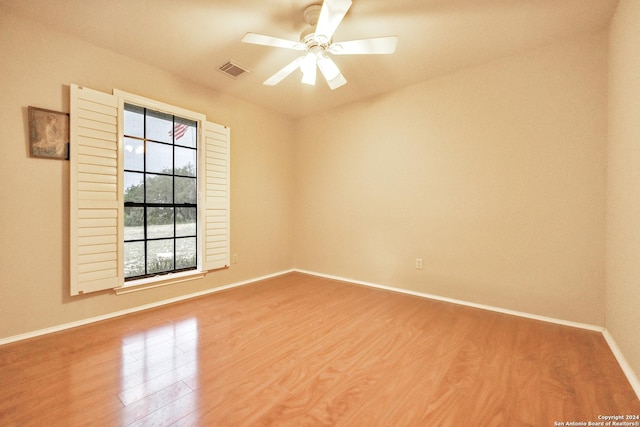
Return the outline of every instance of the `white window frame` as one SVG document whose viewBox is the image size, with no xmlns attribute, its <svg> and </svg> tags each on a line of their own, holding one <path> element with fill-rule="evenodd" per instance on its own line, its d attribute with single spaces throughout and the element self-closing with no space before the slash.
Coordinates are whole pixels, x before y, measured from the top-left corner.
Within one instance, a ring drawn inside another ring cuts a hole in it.
<svg viewBox="0 0 640 427">
<path fill-rule="evenodd" d="M 70 291 L 71 295 L 113 289 L 119 294 L 202 278 L 209 271 L 228 268 L 230 263 L 230 131 L 228 127 L 206 121 L 206 115 L 115 89 L 112 95 L 71 84 L 70 163 Z M 124 154 L 123 120 L 125 103 L 132 104 L 196 121 L 198 126 L 198 265 L 196 270 L 167 274 L 135 280 L 124 281 Z"/>
</svg>

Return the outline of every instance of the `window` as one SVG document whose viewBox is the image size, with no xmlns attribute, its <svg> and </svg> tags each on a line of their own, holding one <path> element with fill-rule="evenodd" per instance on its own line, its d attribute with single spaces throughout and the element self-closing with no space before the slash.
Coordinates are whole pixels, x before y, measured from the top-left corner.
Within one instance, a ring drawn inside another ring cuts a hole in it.
<svg viewBox="0 0 640 427">
<path fill-rule="evenodd" d="M 139 284 L 164 284 L 201 276 L 207 272 L 229 266 L 229 128 L 207 121 L 204 115 L 116 90 L 113 95 L 71 85 L 70 158 L 70 270 L 72 295 Z"/>
<path fill-rule="evenodd" d="M 197 269 L 197 122 L 130 104 L 124 104 L 124 275 L 126 280 L 151 276 L 163 273 Z"/>
</svg>

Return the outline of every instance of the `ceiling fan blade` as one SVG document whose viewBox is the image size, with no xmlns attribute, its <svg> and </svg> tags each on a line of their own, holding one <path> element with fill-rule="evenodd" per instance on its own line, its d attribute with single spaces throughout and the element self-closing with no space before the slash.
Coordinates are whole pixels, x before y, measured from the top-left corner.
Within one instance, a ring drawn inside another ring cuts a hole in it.
<svg viewBox="0 0 640 427">
<path fill-rule="evenodd" d="M 315 31 L 316 37 L 322 44 L 330 41 L 334 33 L 351 6 L 352 2 L 351 0 L 325 0 L 322 6 Z"/>
<path fill-rule="evenodd" d="M 263 82 L 264 85 L 272 86 L 276 85 L 289 75 L 299 67 L 301 61 L 303 60 L 304 56 L 302 56 L 297 58 L 293 61 L 278 71 L 272 76 Z"/>
<path fill-rule="evenodd" d="M 346 79 L 344 77 L 332 59 L 325 55 L 318 58 L 317 64 L 327 83 L 332 90 L 336 89 L 341 86 L 347 83 Z"/>
<path fill-rule="evenodd" d="M 260 45 L 292 49 L 297 50 L 305 50 L 306 46 L 302 43 L 274 37 L 253 33 L 248 33 L 242 38 L 241 42 Z"/>
<path fill-rule="evenodd" d="M 397 44 L 398 38 L 397 36 L 390 36 L 386 37 L 382 37 L 358 40 L 348 41 L 335 43 L 330 46 L 329 51 L 335 55 L 360 54 L 391 54 L 395 52 Z"/>
</svg>

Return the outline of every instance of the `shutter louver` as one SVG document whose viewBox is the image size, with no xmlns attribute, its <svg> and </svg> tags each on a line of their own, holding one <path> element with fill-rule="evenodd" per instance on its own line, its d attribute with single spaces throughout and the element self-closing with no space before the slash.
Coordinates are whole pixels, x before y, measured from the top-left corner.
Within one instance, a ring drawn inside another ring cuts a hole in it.
<svg viewBox="0 0 640 427">
<path fill-rule="evenodd" d="M 229 198 L 230 180 L 229 168 L 230 158 L 230 130 L 223 126 L 207 122 L 204 127 L 201 159 L 202 161 L 199 173 L 203 173 L 204 190 L 201 197 L 203 220 L 203 242 L 202 267 L 204 271 L 228 267 L 230 259 L 230 202 Z"/>
<path fill-rule="evenodd" d="M 120 206 L 118 198 L 118 101 L 116 96 L 72 85 L 71 91 L 70 139 L 70 261 L 71 295 L 116 288 L 121 285 L 121 262 L 118 257 L 120 242 L 118 228 L 118 221 Z"/>
</svg>

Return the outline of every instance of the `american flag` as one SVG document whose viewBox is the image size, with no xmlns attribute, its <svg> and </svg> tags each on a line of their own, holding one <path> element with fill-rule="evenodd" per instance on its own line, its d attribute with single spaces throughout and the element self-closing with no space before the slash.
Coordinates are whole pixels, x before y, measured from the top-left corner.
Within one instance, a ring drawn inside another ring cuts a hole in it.
<svg viewBox="0 0 640 427">
<path fill-rule="evenodd" d="M 169 131 L 169 135 L 171 136 L 175 136 L 175 140 L 178 140 L 184 136 L 189 127 L 188 125 L 180 123 L 177 123 L 174 125 L 174 129 Z"/>
</svg>

